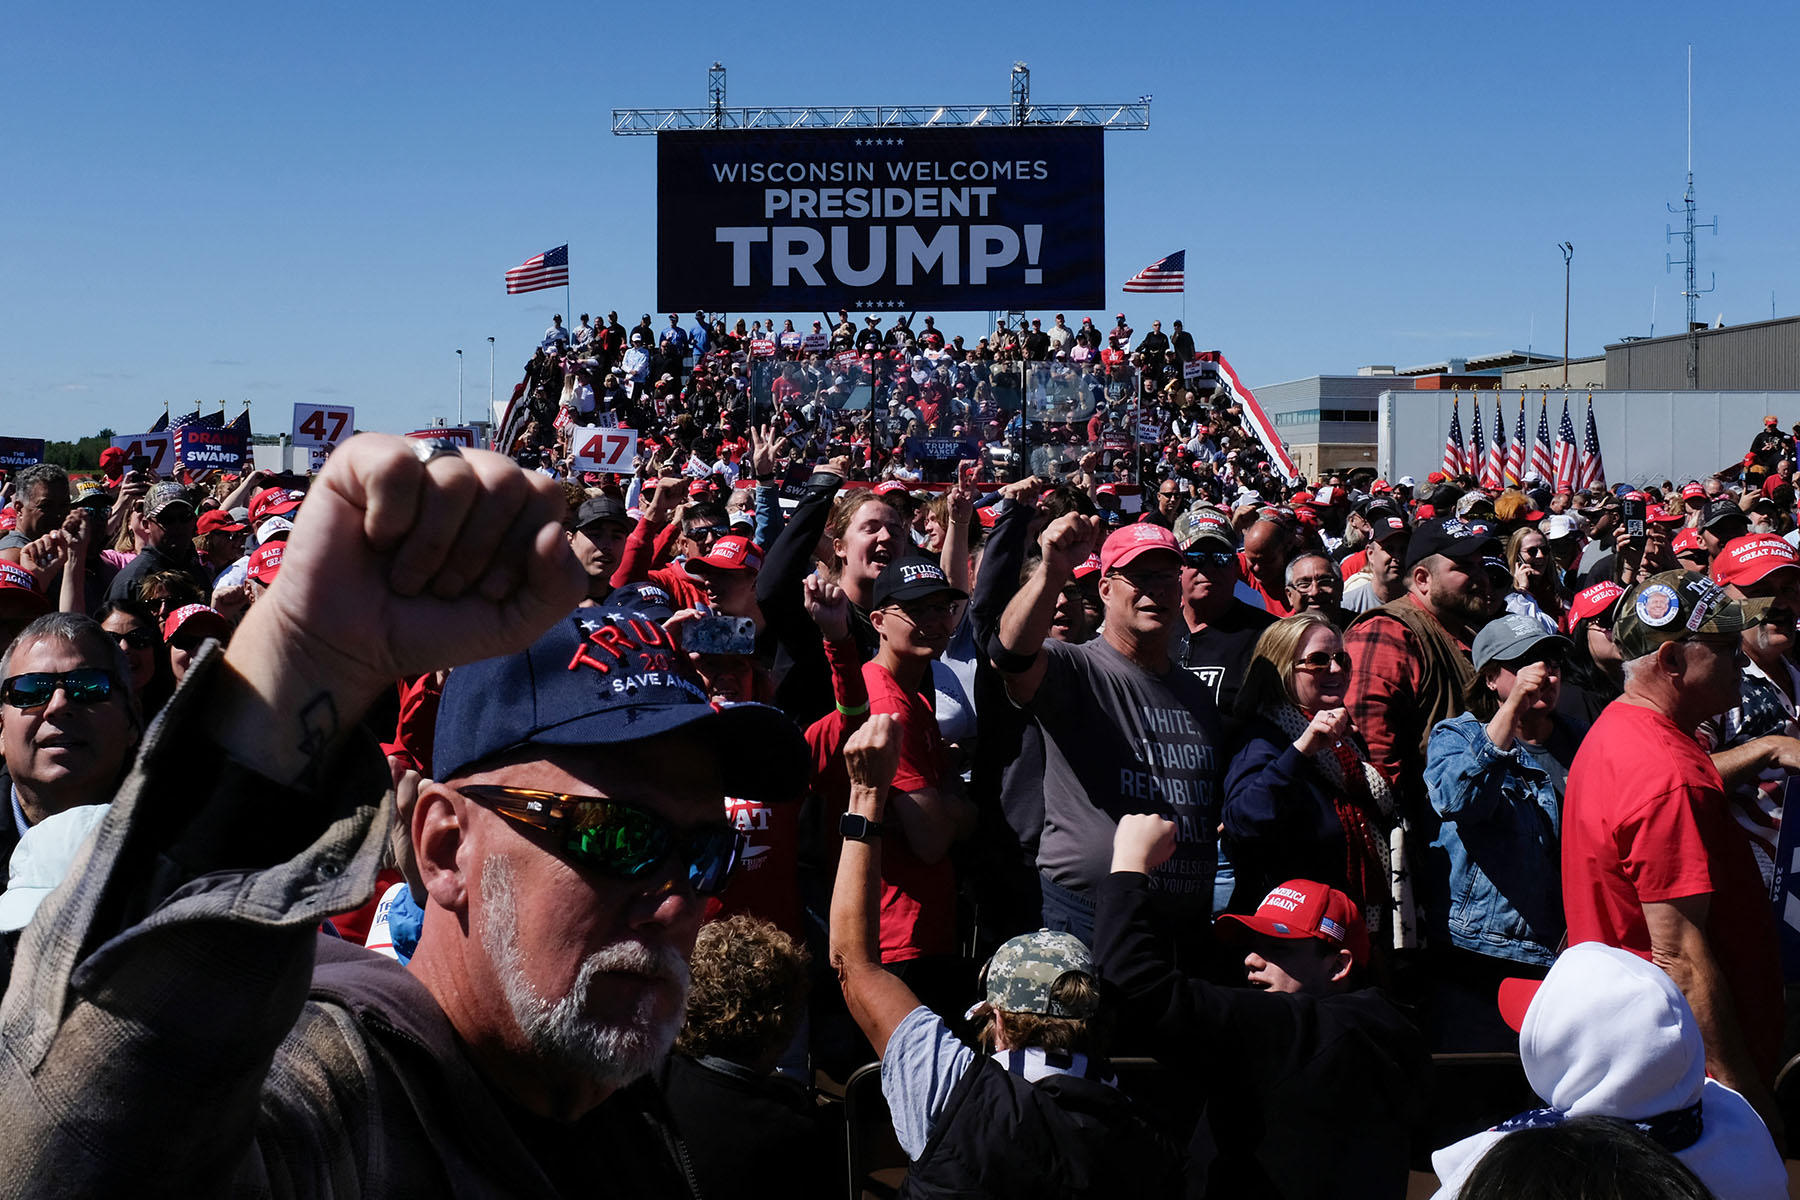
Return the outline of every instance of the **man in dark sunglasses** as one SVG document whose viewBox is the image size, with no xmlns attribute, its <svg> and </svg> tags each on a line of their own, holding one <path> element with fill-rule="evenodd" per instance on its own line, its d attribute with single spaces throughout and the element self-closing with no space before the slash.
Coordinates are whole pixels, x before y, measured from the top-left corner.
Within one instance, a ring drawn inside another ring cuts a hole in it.
<svg viewBox="0 0 1800 1200">
<path fill-rule="evenodd" d="M 1175 536 L 1183 557 L 1182 586 L 1182 614 L 1185 627 L 1172 650 L 1177 662 L 1206 684 L 1221 711 L 1231 711 L 1261 632 L 1277 618 L 1239 595 L 1242 578 L 1235 537 L 1228 514 L 1204 504 L 1187 511 L 1175 522 Z"/>
<path fill-rule="evenodd" d="M 0 1096 L 10 1101 L 8 1178 L 52 1179 L 63 1194 L 122 1195 L 150 1155 L 167 1178 L 241 1195 L 401 1195 L 425 1180 L 452 1180 L 472 1194 L 578 1195 L 599 1177 L 620 1196 L 692 1196 L 680 1141 L 648 1076 L 681 1023 L 690 953 L 707 899 L 728 880 L 739 846 L 722 795 L 790 800 L 805 783 L 805 744 L 784 714 L 753 704 L 716 709 L 682 673 L 671 636 L 639 615 L 579 608 L 587 580 L 559 525 L 567 504 L 557 486 L 495 454 L 362 434 L 334 451 L 293 532 L 280 581 L 246 616 L 225 650 L 201 650 L 73 879 L 45 902 L 24 935 L 11 980 L 22 998 L 0 1021 Z M 409 967 L 316 933 L 320 920 L 367 903 L 388 841 L 390 768 L 358 730 L 359 717 L 393 682 L 468 660 L 446 679 L 430 759 L 406 824 L 424 898 L 421 933 Z M 63 1104 L 30 1104 L 42 1084 L 30 1071 L 58 1079 Z M 63 678 L 50 691 L 52 712 L 90 681 Z"/>
<path fill-rule="evenodd" d="M 0 748 L 6 764 L 0 773 L 10 815 L 0 821 L 0 852 L 9 855 L 24 831 L 49 816 L 82 805 L 109 802 L 139 739 L 139 718 L 128 686 L 129 670 L 121 651 L 100 625 L 82 614 L 49 613 L 30 623 L 0 658 Z"/>
<path fill-rule="evenodd" d="M 154 484 L 145 496 L 143 514 L 144 549 L 114 578 L 106 596 L 109 601 L 139 598 L 138 588 L 148 575 L 162 571 L 179 570 L 193 573 L 197 579 L 206 573 L 192 544 L 196 531 L 196 514 L 187 489 L 179 483 L 167 481 Z"/>
</svg>

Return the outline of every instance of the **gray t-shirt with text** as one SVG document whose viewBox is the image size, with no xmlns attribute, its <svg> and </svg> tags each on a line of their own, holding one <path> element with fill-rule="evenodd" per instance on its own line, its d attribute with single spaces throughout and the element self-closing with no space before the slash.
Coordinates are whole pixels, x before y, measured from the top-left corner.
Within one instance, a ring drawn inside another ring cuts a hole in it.
<svg viewBox="0 0 1800 1200">
<path fill-rule="evenodd" d="M 1045 820 L 1037 864 L 1056 885 L 1091 896 L 1110 870 L 1113 837 L 1119 816 L 1141 812 L 1158 813 L 1177 822 L 1179 843 L 1172 859 L 1153 873 L 1149 884 L 1167 910 L 1206 917 L 1211 911 L 1224 756 L 1219 716 L 1208 687 L 1190 672 L 1173 665 L 1156 676 L 1129 661 L 1100 636 L 1080 645 L 1046 641 L 1047 673 L 1029 707 L 1043 731 L 1045 746 L 1044 788 Z"/>
</svg>

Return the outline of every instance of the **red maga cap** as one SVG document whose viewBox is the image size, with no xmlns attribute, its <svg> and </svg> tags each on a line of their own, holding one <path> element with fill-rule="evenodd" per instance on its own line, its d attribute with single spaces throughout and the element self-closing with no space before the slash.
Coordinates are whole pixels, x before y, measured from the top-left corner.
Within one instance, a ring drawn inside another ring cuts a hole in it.
<svg viewBox="0 0 1800 1200">
<path fill-rule="evenodd" d="M 1312 880 L 1294 879 L 1278 885 L 1269 892 L 1252 915 L 1226 914 L 1215 922 L 1215 934 L 1222 943 L 1239 944 L 1252 932 L 1283 939 L 1318 938 L 1334 946 L 1351 949 L 1354 963 L 1364 965 L 1370 956 L 1367 929 L 1357 905 L 1343 892 Z"/>
<path fill-rule="evenodd" d="M 249 506 L 250 525 L 259 525 L 266 517 L 292 514 L 300 505 L 304 494 L 280 488 L 265 488 L 256 493 Z"/>
<path fill-rule="evenodd" d="M 688 560 L 692 563 L 703 563 L 711 567 L 723 569 L 759 570 L 763 557 L 763 551 L 748 538 L 740 535 L 726 535 L 717 539 L 708 555 Z"/>
<path fill-rule="evenodd" d="M 247 577 L 266 586 L 273 583 L 280 569 L 287 544 L 285 540 L 265 542 L 251 555 L 247 570 Z"/>
<path fill-rule="evenodd" d="M 34 578 L 28 570 L 13 563 L 0 560 L 0 598 L 8 603 L 3 606 L 9 608 L 16 603 L 19 607 L 30 611 L 34 616 L 49 612 L 52 606 L 48 597 L 37 590 Z"/>
<path fill-rule="evenodd" d="M 1800 565 L 1800 556 L 1784 538 L 1773 534 L 1755 534 L 1735 539 L 1724 546 L 1713 563 L 1713 579 L 1720 584 L 1744 587 L 1756 584 L 1777 570 Z"/>
<path fill-rule="evenodd" d="M 231 628 L 230 624 L 221 613 L 207 605 L 195 603 L 182 606 L 169 614 L 163 623 L 162 636 L 166 643 L 185 627 L 192 633 L 203 636 L 227 637 Z"/>
<path fill-rule="evenodd" d="M 1572 600 L 1567 622 L 1571 628 L 1577 623 L 1611 610 L 1625 589 L 1612 581 L 1604 581 L 1580 590 Z"/>
</svg>

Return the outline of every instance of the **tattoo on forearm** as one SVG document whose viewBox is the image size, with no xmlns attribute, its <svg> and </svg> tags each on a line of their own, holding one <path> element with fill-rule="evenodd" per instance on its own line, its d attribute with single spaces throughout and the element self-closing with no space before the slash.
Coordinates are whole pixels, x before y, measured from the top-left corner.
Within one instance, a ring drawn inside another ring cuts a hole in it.
<svg viewBox="0 0 1800 1200">
<path fill-rule="evenodd" d="M 297 747 L 307 760 L 298 781 L 307 785 L 315 784 L 323 769 L 324 753 L 339 731 L 340 723 L 334 700 L 329 692 L 320 692 L 300 709 L 299 720 L 301 735 Z"/>
</svg>

